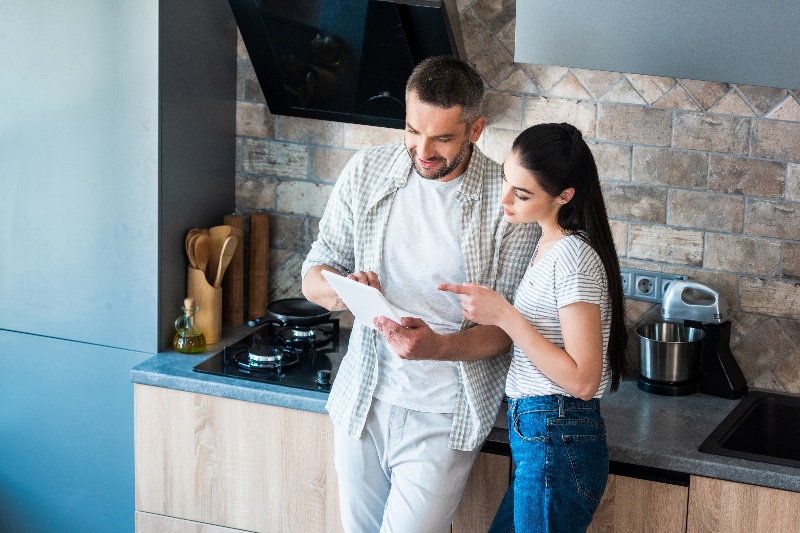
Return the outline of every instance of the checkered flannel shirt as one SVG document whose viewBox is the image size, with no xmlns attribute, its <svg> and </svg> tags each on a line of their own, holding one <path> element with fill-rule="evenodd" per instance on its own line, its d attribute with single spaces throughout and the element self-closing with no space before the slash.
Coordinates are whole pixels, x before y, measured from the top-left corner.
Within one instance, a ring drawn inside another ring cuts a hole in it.
<svg viewBox="0 0 800 533">
<path fill-rule="evenodd" d="M 395 192 L 406 185 L 413 164 L 401 143 L 370 148 L 360 151 L 349 161 L 338 180 L 320 223 L 319 234 L 302 267 L 302 277 L 314 266 L 327 265 L 346 275 L 356 271 L 375 271 L 380 278 L 384 236 Z M 502 181 L 502 167 L 473 147 L 470 162 L 457 193 L 462 206 L 460 235 L 467 281 L 492 287 L 510 301 L 531 258 L 540 229 L 534 224 L 509 225 L 503 218 L 499 200 Z M 476 362 L 459 362 L 460 384 L 449 441 L 449 447 L 461 450 L 472 450 L 480 446 L 493 426 L 502 396 L 510 358 L 510 352 Z M 377 381 L 377 350 L 378 332 L 356 321 L 351 334 L 348 350 L 337 373 L 326 407 L 334 424 L 354 437 L 361 436 Z M 462 330 L 475 325 L 465 319 L 460 326 Z M 437 250 L 429 250 L 421 253 L 435 254 Z"/>
</svg>

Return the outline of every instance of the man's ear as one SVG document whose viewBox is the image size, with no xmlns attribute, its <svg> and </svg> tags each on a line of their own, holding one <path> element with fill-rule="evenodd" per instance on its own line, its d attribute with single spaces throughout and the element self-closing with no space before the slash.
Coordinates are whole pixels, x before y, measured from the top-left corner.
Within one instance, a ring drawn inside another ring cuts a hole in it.
<svg viewBox="0 0 800 533">
<path fill-rule="evenodd" d="M 481 116 L 470 126 L 469 133 L 469 142 L 473 143 L 477 142 L 481 135 L 483 131 L 486 124 L 486 117 Z"/>
</svg>

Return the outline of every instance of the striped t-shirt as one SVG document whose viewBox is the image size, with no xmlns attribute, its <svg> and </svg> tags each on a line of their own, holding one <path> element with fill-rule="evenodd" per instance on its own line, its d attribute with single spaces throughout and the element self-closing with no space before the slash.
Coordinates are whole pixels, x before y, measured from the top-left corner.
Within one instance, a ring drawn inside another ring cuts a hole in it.
<svg viewBox="0 0 800 533">
<path fill-rule="evenodd" d="M 559 347 L 564 348 L 558 309 L 576 302 L 587 302 L 600 305 L 604 358 L 602 378 L 595 398 L 600 398 L 610 379 L 610 373 L 606 354 L 610 329 L 611 313 L 607 279 L 601 259 L 589 244 L 573 234 L 561 239 L 535 265 L 529 266 L 516 291 L 514 305 L 544 337 Z M 513 398 L 555 394 L 570 395 L 541 372 L 515 344 L 513 357 L 506 384 L 506 395 Z"/>
</svg>

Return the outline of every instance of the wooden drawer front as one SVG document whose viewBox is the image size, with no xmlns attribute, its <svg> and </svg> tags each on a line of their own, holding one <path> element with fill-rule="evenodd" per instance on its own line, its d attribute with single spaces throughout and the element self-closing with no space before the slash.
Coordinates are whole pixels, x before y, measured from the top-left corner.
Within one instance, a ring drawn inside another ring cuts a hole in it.
<svg viewBox="0 0 800 533">
<path fill-rule="evenodd" d="M 635 532 L 650 533 L 671 533 L 685 532 L 689 488 L 681 486 L 610 474 L 606 490 L 592 522 L 587 531 L 594 533 L 610 533 L 614 532 L 625 533 Z"/>
<path fill-rule="evenodd" d="M 146 513 L 136 512 L 136 533 L 248 533 L 237 529 L 233 529 L 207 524 Z"/>
<path fill-rule="evenodd" d="M 136 384 L 135 396 L 136 509 L 141 511 L 234 528 L 260 532 L 303 531 L 341 531 L 333 456 L 332 426 L 326 415 Z"/>
<path fill-rule="evenodd" d="M 511 458 L 504 456 L 480 453 L 475 463 L 455 516 L 451 529 L 452 533 L 486 533 L 509 485 L 511 469 Z"/>
<path fill-rule="evenodd" d="M 691 476 L 688 524 L 688 533 L 714 532 L 737 533 L 783 533 L 800 531 L 800 493 L 696 476 Z"/>
</svg>

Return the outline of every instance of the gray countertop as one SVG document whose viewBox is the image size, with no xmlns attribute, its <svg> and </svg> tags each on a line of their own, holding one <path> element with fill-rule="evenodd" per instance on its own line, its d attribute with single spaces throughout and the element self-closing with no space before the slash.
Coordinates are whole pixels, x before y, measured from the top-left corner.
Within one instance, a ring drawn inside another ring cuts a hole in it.
<svg viewBox="0 0 800 533">
<path fill-rule="evenodd" d="M 324 413 L 328 394 L 324 392 L 305 390 L 196 372 L 191 369 L 207 358 L 222 350 L 225 346 L 234 344 L 256 329 L 245 326 L 233 328 L 224 327 L 222 337 L 218 343 L 208 346 L 205 353 L 189 355 L 172 351 L 162 352 L 138 365 L 132 369 L 132 381 L 136 383 L 265 404 L 313 412 Z"/>
<path fill-rule="evenodd" d="M 646 393 L 638 389 L 634 380 L 621 383 L 618 393 L 606 393 L 601 402 L 601 412 L 606 422 L 610 459 L 622 463 L 637 465 L 800 492 L 800 468 L 789 467 L 698 452 L 698 447 L 739 402 L 701 394 L 678 397 L 669 397 Z"/>
<path fill-rule="evenodd" d="M 680 397 L 668 397 L 645 393 L 637 388 L 635 381 L 623 381 L 617 393 L 606 393 L 601 402 L 601 412 L 606 422 L 610 459 L 618 463 L 728 480 L 800 492 L 800 469 L 703 453 L 697 448 L 718 424 L 728 415 L 739 402 L 700 394 Z M 252 328 L 225 328 L 222 340 L 200 355 L 186 355 L 171 351 L 160 353 L 132 369 L 132 382 L 137 383 L 314 412 L 323 413 L 328 393 L 303 390 L 194 372 L 191 368 L 221 349 L 224 345 L 234 343 L 251 332 Z M 495 449 L 507 446 L 506 422 L 503 409 L 489 438 Z"/>
</svg>

